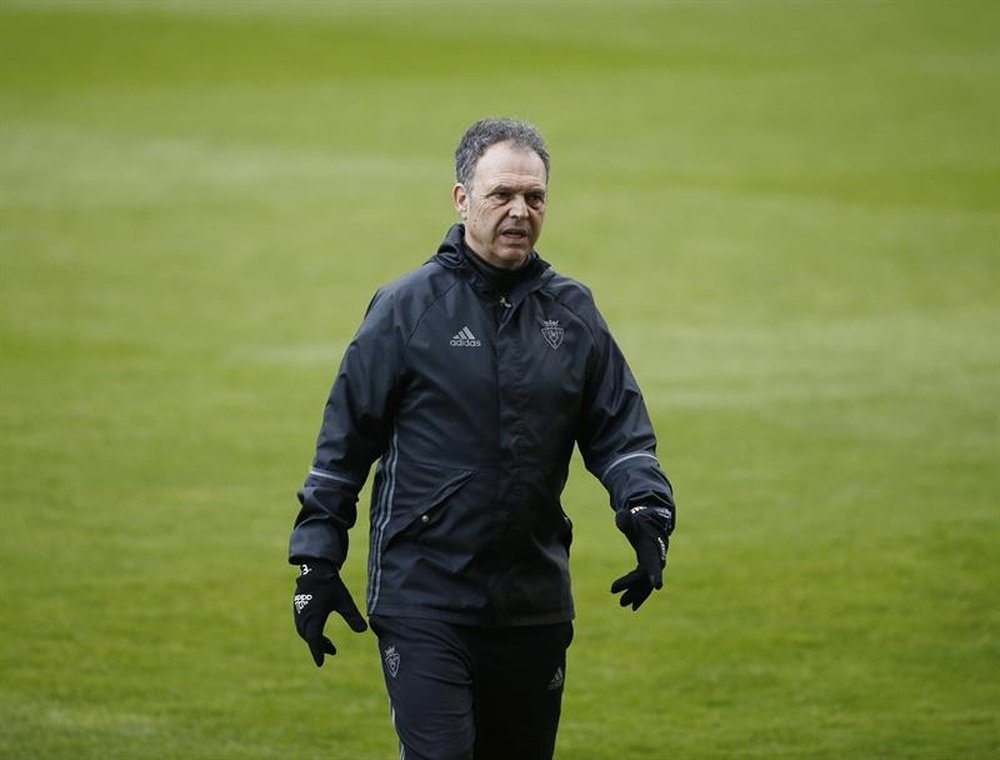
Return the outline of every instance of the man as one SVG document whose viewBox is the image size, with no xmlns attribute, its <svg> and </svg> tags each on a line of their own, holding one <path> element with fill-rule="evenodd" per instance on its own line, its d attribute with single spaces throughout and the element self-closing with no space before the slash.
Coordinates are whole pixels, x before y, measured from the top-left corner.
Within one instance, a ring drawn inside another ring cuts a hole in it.
<svg viewBox="0 0 1000 760">
<path fill-rule="evenodd" d="M 336 649 L 322 631 L 330 611 L 337 611 L 357 633 L 367 626 L 338 573 L 348 550 L 348 530 L 355 523 L 357 495 L 378 458 L 370 516 L 367 611 L 378 640 L 401 756 L 411 760 L 534 760 L 553 756 L 574 613 L 567 566 L 573 526 L 559 504 L 574 444 L 610 494 L 616 524 L 634 546 L 639 564 L 611 585 L 635 611 L 661 583 L 674 517 L 672 490 L 655 457 L 656 440 L 637 384 L 585 286 L 555 273 L 535 251 L 546 211 L 550 154 L 535 128 L 519 121 L 487 119 L 472 124 L 458 144 L 453 202 L 462 222 L 451 227 L 437 253 L 423 267 L 379 290 L 345 355 L 328 400 L 313 466 L 299 496 L 301 507 L 290 541 L 290 561 L 301 566 L 294 603 L 295 622 L 318 667 Z"/>
</svg>

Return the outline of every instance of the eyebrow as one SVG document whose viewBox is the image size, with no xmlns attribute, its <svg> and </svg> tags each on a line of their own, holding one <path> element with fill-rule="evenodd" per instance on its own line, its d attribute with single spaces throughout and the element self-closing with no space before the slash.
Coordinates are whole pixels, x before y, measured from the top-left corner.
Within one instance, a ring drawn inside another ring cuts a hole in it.
<svg viewBox="0 0 1000 760">
<path fill-rule="evenodd" d="M 512 185 L 504 184 L 499 184 L 488 189 L 488 194 L 491 194 L 500 192 L 513 193 L 518 192 L 521 188 Z M 523 187 L 523 192 L 527 194 L 538 193 L 546 194 L 547 190 L 544 186 L 538 185 L 532 185 L 530 186 Z"/>
</svg>

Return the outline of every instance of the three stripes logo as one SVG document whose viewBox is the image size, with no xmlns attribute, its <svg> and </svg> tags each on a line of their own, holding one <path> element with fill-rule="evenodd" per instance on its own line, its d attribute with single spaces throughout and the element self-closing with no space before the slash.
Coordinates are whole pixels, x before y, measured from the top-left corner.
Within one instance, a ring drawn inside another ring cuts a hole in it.
<svg viewBox="0 0 1000 760">
<path fill-rule="evenodd" d="M 559 666 L 549 683 L 547 687 L 547 691 L 555 691 L 561 689 L 564 683 L 564 672 L 561 666 Z"/>
<path fill-rule="evenodd" d="M 454 347 L 479 347 L 482 345 L 480 339 L 479 341 L 466 324 L 451 340 L 450 345 Z"/>
</svg>

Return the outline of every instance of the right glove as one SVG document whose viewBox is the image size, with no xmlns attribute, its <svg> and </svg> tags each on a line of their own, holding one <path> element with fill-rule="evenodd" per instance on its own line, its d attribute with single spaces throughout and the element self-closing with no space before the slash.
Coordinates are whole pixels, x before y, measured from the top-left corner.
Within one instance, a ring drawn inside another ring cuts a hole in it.
<svg viewBox="0 0 1000 760">
<path fill-rule="evenodd" d="M 337 651 L 331 640 L 322 633 L 330 612 L 336 611 L 343 617 L 351 629 L 358 633 L 364 632 L 368 626 L 339 575 L 332 565 L 324 562 L 313 562 L 300 565 L 300 574 L 297 579 L 293 607 L 294 620 L 298 634 L 306 641 L 317 667 L 322 667 L 325 654 L 334 655 Z"/>
</svg>

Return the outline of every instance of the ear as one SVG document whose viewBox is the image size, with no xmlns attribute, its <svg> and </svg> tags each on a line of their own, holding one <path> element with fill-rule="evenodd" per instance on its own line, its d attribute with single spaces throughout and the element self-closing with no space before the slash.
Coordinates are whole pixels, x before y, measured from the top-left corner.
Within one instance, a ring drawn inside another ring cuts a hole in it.
<svg viewBox="0 0 1000 760">
<path fill-rule="evenodd" d="M 452 193 L 454 206 L 460 217 L 465 220 L 468 213 L 469 195 L 465 187 L 460 183 L 455 183 Z"/>
</svg>

